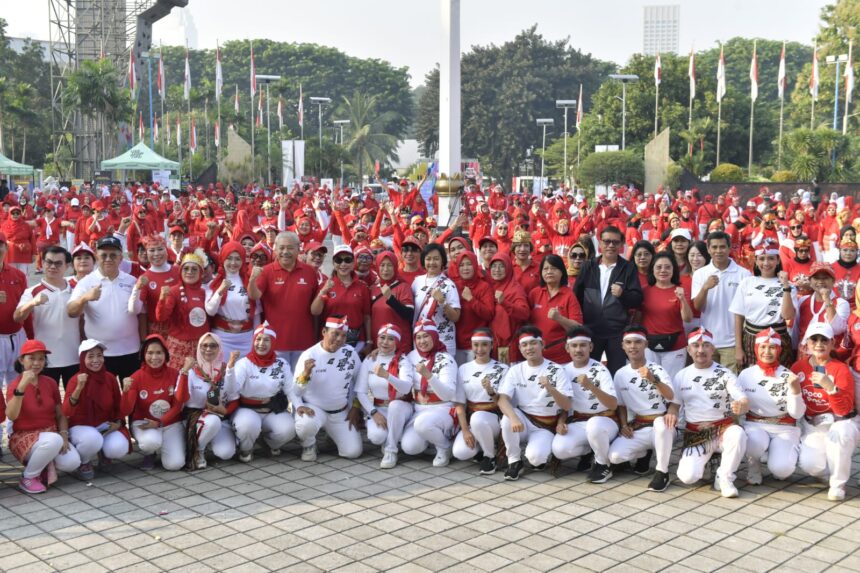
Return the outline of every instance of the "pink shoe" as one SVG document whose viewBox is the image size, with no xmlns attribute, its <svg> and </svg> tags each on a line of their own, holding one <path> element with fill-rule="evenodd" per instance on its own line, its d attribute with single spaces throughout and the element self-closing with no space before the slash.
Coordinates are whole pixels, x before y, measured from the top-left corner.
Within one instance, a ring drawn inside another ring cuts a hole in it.
<svg viewBox="0 0 860 573">
<path fill-rule="evenodd" d="M 45 492 L 47 488 L 38 477 L 30 478 L 22 477 L 18 486 L 22 492 L 30 494 L 40 494 Z"/>
</svg>

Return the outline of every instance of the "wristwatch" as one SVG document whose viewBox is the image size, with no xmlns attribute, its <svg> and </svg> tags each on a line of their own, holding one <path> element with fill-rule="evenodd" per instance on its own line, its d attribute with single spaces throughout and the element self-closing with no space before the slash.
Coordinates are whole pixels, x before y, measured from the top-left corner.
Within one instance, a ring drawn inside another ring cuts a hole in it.
<svg viewBox="0 0 860 573">
<path fill-rule="evenodd" d="M 25 392 L 21 391 L 16 388 L 15 389 L 13 392 L 14 397 L 15 396 L 22 397 L 25 395 Z"/>
<path fill-rule="evenodd" d="M 372 408 L 369 413 L 369 417 L 371 417 L 377 413 L 378 411 L 378 409 L 376 408 Z"/>
</svg>

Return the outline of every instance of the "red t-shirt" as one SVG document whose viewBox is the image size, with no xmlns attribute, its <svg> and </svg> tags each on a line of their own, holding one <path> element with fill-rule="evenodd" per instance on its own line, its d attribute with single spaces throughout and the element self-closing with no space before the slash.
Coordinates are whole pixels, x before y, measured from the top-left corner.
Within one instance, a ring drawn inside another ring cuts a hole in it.
<svg viewBox="0 0 860 573">
<path fill-rule="evenodd" d="M 539 262 L 532 260 L 528 266 L 524 268 L 521 267 L 516 260 L 513 260 L 513 268 L 515 279 L 523 288 L 524 292 L 530 293 L 532 289 L 540 286 Z"/>
<path fill-rule="evenodd" d="M 401 339 L 398 344 L 398 352 L 409 353 L 412 349 L 413 343 L 411 322 L 400 317 L 381 295 L 380 287 L 374 287 L 371 291 L 372 298 L 371 313 L 371 331 L 374 337 L 380 328 L 386 324 L 393 324 L 399 328 L 401 333 Z M 414 300 L 410 284 L 399 282 L 391 290 L 395 299 L 404 305 L 414 307 Z"/>
<path fill-rule="evenodd" d="M 530 322 L 542 331 L 544 344 L 544 357 L 556 363 L 565 364 L 572 361 L 565 348 L 566 336 L 566 330 L 557 322 L 548 317 L 548 313 L 553 307 L 557 307 L 562 315 L 567 318 L 582 323 L 583 319 L 581 308 L 575 295 L 569 287 L 561 287 L 553 297 L 549 296 L 548 290 L 544 287 L 539 287 L 531 290 L 528 297 L 531 308 Z"/>
<path fill-rule="evenodd" d="M 87 382 L 79 398 L 77 405 L 72 405 L 70 398 L 77 387 L 79 373 L 72 377 L 66 387 L 65 398 L 63 404 L 63 412 L 69 419 L 69 426 L 85 425 L 95 427 L 105 422 L 114 422 L 120 419 L 120 404 L 121 398 L 119 386 L 116 377 L 109 372 L 105 372 L 105 380 L 100 384 L 91 379 Z"/>
<path fill-rule="evenodd" d="M 681 304 L 676 295 L 674 284 L 669 288 L 661 288 L 649 285 L 643 288 L 642 323 L 648 334 L 657 335 L 681 333 L 670 350 L 677 350 L 683 348 L 686 344 L 683 321 L 681 317 Z M 689 288 L 685 288 L 685 294 L 688 304 L 692 307 Z"/>
<path fill-rule="evenodd" d="M 146 308 L 147 317 L 149 324 L 158 322 L 156 318 L 156 308 L 160 295 L 162 286 L 172 287 L 180 282 L 180 272 L 179 268 L 175 266 L 171 266 L 167 272 L 157 272 L 150 269 L 143 274 L 148 280 L 147 284 L 140 290 L 140 297 Z"/>
<path fill-rule="evenodd" d="M 808 357 L 795 363 L 790 369 L 800 377 L 801 392 L 806 406 L 806 415 L 810 417 L 827 412 L 832 412 L 839 416 L 843 416 L 854 410 L 854 381 L 849 369 L 845 363 L 835 360 L 828 361 L 825 365 L 825 372 L 834 382 L 838 389 L 837 393 L 829 394 L 822 388 L 815 388 L 810 378 L 813 370 Z"/>
<path fill-rule="evenodd" d="M 333 277 L 334 286 L 323 298 L 325 305 L 322 316 L 323 324 L 326 318 L 334 314 L 341 314 L 347 317 L 347 322 L 349 329 L 359 329 L 359 341 L 366 341 L 364 323 L 364 317 L 371 315 L 371 302 L 370 291 L 366 284 L 353 274 L 353 281 L 346 287 L 336 275 Z"/>
<path fill-rule="evenodd" d="M 8 335 L 16 333 L 22 328 L 22 324 L 18 323 L 13 320 L 13 314 L 18 304 L 23 293 L 27 287 L 27 280 L 25 276 L 21 271 L 9 264 L 4 264 L 0 270 L 0 292 L 5 293 L 5 301 L 0 303 L 0 335 Z"/>
<path fill-rule="evenodd" d="M 132 421 L 143 420 L 161 421 L 163 427 L 178 421 L 181 404 L 177 404 L 175 396 L 175 388 L 178 377 L 178 370 L 165 365 L 156 377 L 142 368 L 131 375 L 133 382 L 128 392 L 123 392 L 121 400 L 121 413 L 123 417 L 131 416 Z"/>
<path fill-rule="evenodd" d="M 60 394 L 56 381 L 49 377 L 40 374 L 38 381 L 38 390 L 34 385 L 30 385 L 25 388 L 21 409 L 18 417 L 13 423 L 13 431 L 39 430 L 49 427 L 56 426 L 56 406 L 61 404 Z M 14 392 L 21 380 L 20 375 L 7 385 L 7 400 L 11 400 Z"/>
<path fill-rule="evenodd" d="M 275 350 L 284 351 L 302 351 L 314 345 L 317 340 L 317 334 L 314 330 L 314 318 L 310 312 L 310 306 L 318 292 L 316 269 L 309 265 L 297 261 L 292 271 L 284 270 L 278 262 L 274 262 L 264 267 L 262 272 L 257 279 L 257 286 L 261 292 L 266 318 L 277 335 L 275 342 Z"/>
</svg>

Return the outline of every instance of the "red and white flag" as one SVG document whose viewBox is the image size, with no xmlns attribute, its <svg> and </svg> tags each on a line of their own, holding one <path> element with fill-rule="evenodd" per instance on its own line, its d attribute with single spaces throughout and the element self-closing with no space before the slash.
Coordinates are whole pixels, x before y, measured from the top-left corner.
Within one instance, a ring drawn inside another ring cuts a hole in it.
<svg viewBox="0 0 860 573">
<path fill-rule="evenodd" d="M 819 84 L 819 71 L 818 58 L 817 43 L 814 47 L 813 56 L 812 67 L 809 85 L 809 90 L 814 102 L 818 100 Z"/>
<path fill-rule="evenodd" d="M 223 79 L 221 57 L 220 50 L 220 46 L 217 46 L 216 49 L 215 86 L 215 93 L 216 101 L 220 101 L 223 87 Z"/>
<path fill-rule="evenodd" d="M 758 75 L 757 50 L 757 45 L 754 40 L 754 47 L 749 74 L 751 85 L 751 90 L 750 95 L 752 102 L 756 102 L 758 95 Z"/>
<path fill-rule="evenodd" d="M 655 86 L 659 86 L 661 82 L 662 76 L 662 71 L 661 60 L 659 52 L 656 55 L 654 71 L 654 76 Z"/>
<path fill-rule="evenodd" d="M 156 114 L 153 121 L 153 138 L 158 141 L 159 135 L 158 120 L 158 116 Z"/>
<path fill-rule="evenodd" d="M 283 127 L 283 117 L 282 100 L 279 96 L 278 100 L 277 111 L 277 115 L 279 122 L 279 130 L 284 128 Z"/>
<path fill-rule="evenodd" d="M 130 52 L 129 64 L 128 73 L 128 78 L 129 90 L 131 99 L 134 99 L 135 95 L 136 84 L 135 71 L 135 64 L 134 51 L 133 48 Z"/>
<path fill-rule="evenodd" d="M 191 82 L 191 77 L 189 59 L 189 53 L 187 48 L 186 51 L 184 79 L 184 97 L 185 101 L 190 100 Z"/>
<path fill-rule="evenodd" d="M 579 131 L 583 116 L 583 88 L 582 83 L 580 86 L 579 97 L 577 105 L 576 122 L 575 127 Z"/>
<path fill-rule="evenodd" d="M 238 83 L 236 86 L 236 91 L 234 103 L 234 109 L 236 114 L 239 114 L 240 110 L 239 103 L 239 92 Z"/>
<path fill-rule="evenodd" d="M 144 138 L 145 131 L 144 129 L 144 125 L 142 115 L 142 111 L 139 111 L 139 123 L 138 130 L 139 142 L 142 142 Z"/>
<path fill-rule="evenodd" d="M 785 41 L 782 47 L 778 71 L 778 98 L 783 101 L 784 97 L 786 84 L 786 74 L 785 51 Z"/>
<path fill-rule="evenodd" d="M 251 41 L 250 50 L 250 92 L 252 99 L 257 91 L 256 73 L 255 66 L 254 54 L 253 49 L 253 44 Z"/>
<path fill-rule="evenodd" d="M 263 104 L 263 90 L 259 90 L 258 107 L 258 111 L 256 120 L 256 124 L 258 127 L 262 126 Z"/>
<path fill-rule="evenodd" d="M 196 127 L 195 120 L 192 116 L 190 126 L 190 139 L 189 148 L 191 153 L 195 153 L 197 148 L 197 144 Z"/>
<path fill-rule="evenodd" d="M 220 125 L 218 121 L 216 121 L 214 125 L 214 143 L 216 147 L 220 147 Z"/>
<path fill-rule="evenodd" d="M 163 54 L 160 53 L 158 63 L 158 71 L 156 81 L 158 93 L 163 102 L 166 96 L 166 92 L 165 71 L 163 63 Z"/>
<path fill-rule="evenodd" d="M 717 72 L 717 82 L 716 99 L 718 103 L 725 97 L 726 91 L 725 59 L 724 58 L 723 48 L 721 45 L 720 59 L 719 57 Z"/>
<path fill-rule="evenodd" d="M 852 59 L 853 55 L 852 52 L 853 48 L 851 40 L 849 43 L 848 60 L 844 74 L 845 81 L 846 103 L 850 103 L 853 99 L 854 81 L 853 63 Z"/>
<path fill-rule="evenodd" d="M 303 97 L 302 86 L 300 83 L 300 90 L 298 108 L 298 123 L 300 127 L 303 127 Z"/>
<path fill-rule="evenodd" d="M 696 90 L 695 60 L 695 56 L 692 48 L 689 57 L 688 71 L 689 83 L 690 81 L 689 90 L 689 96 L 691 100 L 695 98 Z"/>
</svg>

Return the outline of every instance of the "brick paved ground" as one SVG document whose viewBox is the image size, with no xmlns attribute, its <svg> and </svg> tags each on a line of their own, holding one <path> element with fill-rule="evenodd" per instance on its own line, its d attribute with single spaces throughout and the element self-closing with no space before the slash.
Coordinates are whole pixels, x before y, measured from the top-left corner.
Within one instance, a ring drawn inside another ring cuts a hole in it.
<svg viewBox="0 0 860 573">
<path fill-rule="evenodd" d="M 139 454 L 101 470 L 91 485 L 66 474 L 46 495 L 29 497 L 14 490 L 21 469 L 7 452 L 0 463 L 0 571 L 13 572 L 183 571 L 410 571 L 580 571 L 584 570 L 649 571 L 857 571 L 860 566 L 860 502 L 854 476 L 845 503 L 827 502 L 825 486 L 796 474 L 790 482 L 765 481 L 764 486 L 740 488 L 740 499 L 721 499 L 706 483 L 691 489 L 674 483 L 666 493 L 646 492 L 647 479 L 625 472 L 604 485 L 586 484 L 584 475 L 564 466 L 558 479 L 541 472 L 528 472 L 517 482 L 504 482 L 501 472 L 489 477 L 477 476 L 477 465 L 457 461 L 447 468 L 431 468 L 431 456 L 404 459 L 394 470 L 378 470 L 379 453 L 375 447 L 358 460 L 339 460 L 324 446 L 317 464 L 298 461 L 298 447 L 290 447 L 276 460 L 259 453 L 253 463 L 221 462 L 195 473 L 138 470 Z"/>
</svg>

